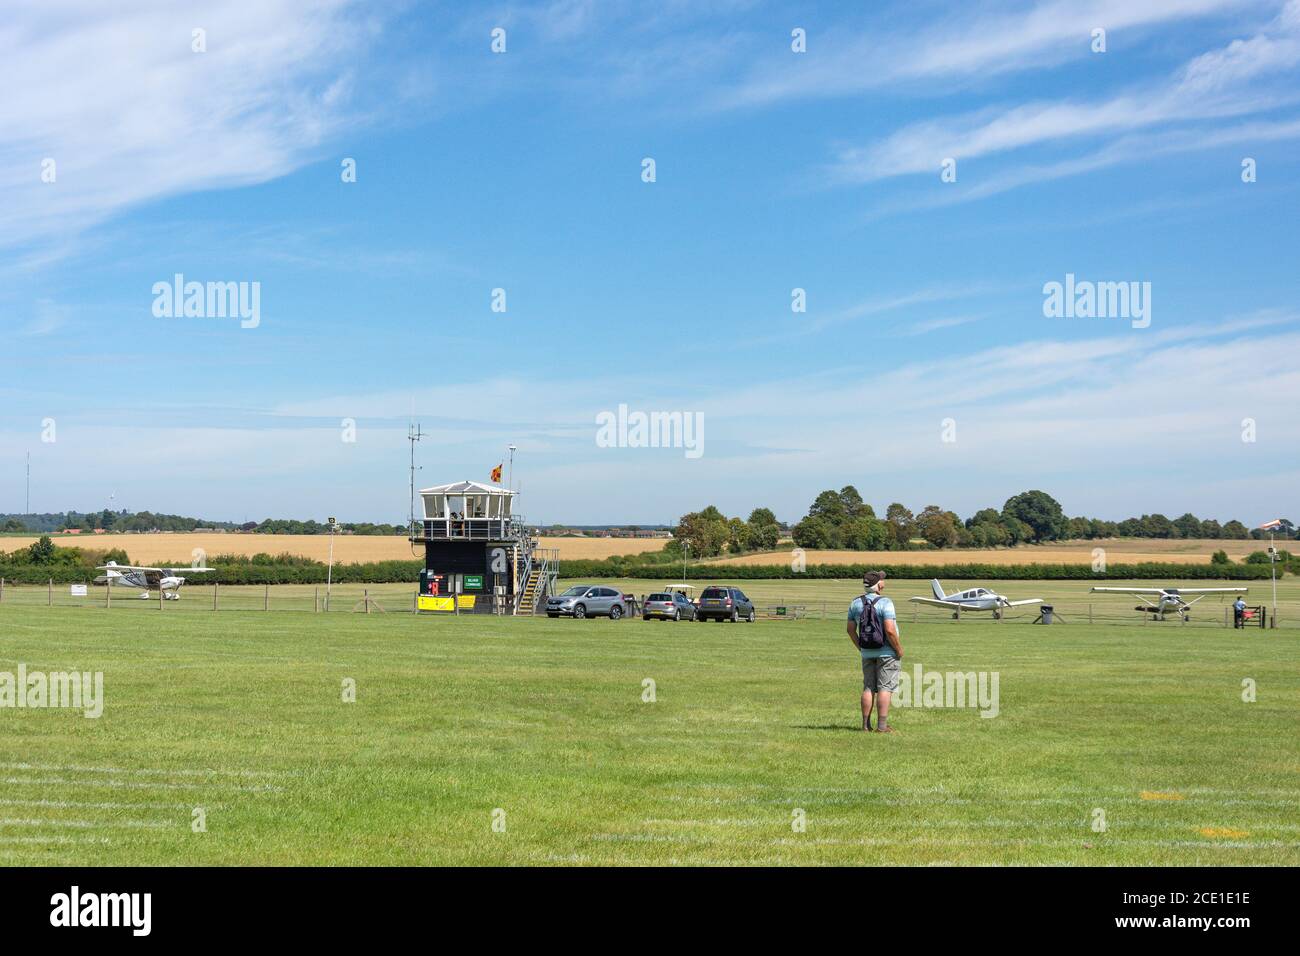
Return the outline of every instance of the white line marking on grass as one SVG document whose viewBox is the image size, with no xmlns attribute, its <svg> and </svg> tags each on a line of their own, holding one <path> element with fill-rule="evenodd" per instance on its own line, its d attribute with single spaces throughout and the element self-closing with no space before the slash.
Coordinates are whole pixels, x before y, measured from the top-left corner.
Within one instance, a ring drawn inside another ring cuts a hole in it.
<svg viewBox="0 0 1300 956">
<path fill-rule="evenodd" d="M 82 829 L 145 828 L 151 829 L 172 827 L 180 825 L 178 822 L 141 820 L 107 821 L 34 819 L 12 818 L 0 818 L 0 826 L 41 826 L 62 827 Z"/>
<path fill-rule="evenodd" d="M 938 839 L 927 837 L 904 839 L 868 838 L 845 839 L 828 837 L 822 838 L 799 838 L 781 837 L 767 841 L 770 845 L 793 846 L 808 844 L 839 846 L 886 846 L 998 847 L 1016 849 L 1027 847 L 1083 848 L 1083 834 L 1077 840 L 1052 840 L 1010 837 L 985 840 L 961 839 Z M 1300 841 L 1197 841 L 1124 839 L 1104 841 L 1103 846 L 1113 849 L 1122 849 L 1137 846 L 1170 847 L 1191 847 L 1213 849 L 1271 849 L 1300 847 Z"/>
<path fill-rule="evenodd" d="M 192 810 L 191 803 L 140 803 L 96 802 L 42 799 L 38 800 L 0 799 L 0 806 L 35 807 L 42 807 L 58 809 L 118 809 L 141 810 Z M 222 809 L 221 805 L 207 804 L 207 808 Z"/>
<path fill-rule="evenodd" d="M 0 769 L 9 770 L 17 770 L 100 773 L 127 775 L 199 776 L 225 775 L 242 776 L 300 776 L 300 771 L 282 771 L 235 769 L 231 770 L 211 768 L 190 769 L 180 768 L 175 769 L 163 768 L 129 768 L 105 766 L 59 765 L 37 764 L 23 762 L 11 763 L 0 762 Z"/>
<path fill-rule="evenodd" d="M 59 835 L 26 836 L 16 837 L 0 835 L 0 844 L 42 845 L 47 844 L 109 844 L 114 841 L 106 837 L 74 837 Z"/>
<path fill-rule="evenodd" d="M 194 783 L 154 782 L 134 782 L 110 779 L 98 780 L 75 780 L 63 778 L 29 778 L 7 777 L 3 782 L 7 784 L 30 785 L 54 785 L 79 786 L 93 789 L 102 787 L 136 789 L 200 790 L 215 788 L 245 792 L 282 792 L 283 788 L 271 785 L 247 786 L 233 784 L 206 782 Z"/>
</svg>

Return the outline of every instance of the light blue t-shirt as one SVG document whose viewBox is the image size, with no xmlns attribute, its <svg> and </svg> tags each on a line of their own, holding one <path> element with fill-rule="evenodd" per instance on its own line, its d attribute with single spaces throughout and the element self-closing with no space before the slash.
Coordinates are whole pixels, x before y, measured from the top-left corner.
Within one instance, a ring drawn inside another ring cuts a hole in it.
<svg viewBox="0 0 1300 956">
<path fill-rule="evenodd" d="M 894 620 L 896 625 L 896 613 L 892 600 L 884 595 L 874 598 L 873 605 L 877 616 L 884 620 Z M 887 640 L 883 648 L 875 649 L 860 648 L 860 654 L 865 659 L 897 656 Z M 863 602 L 862 597 L 857 597 L 851 604 L 848 613 L 848 620 L 855 623 L 859 620 L 863 611 Z"/>
</svg>

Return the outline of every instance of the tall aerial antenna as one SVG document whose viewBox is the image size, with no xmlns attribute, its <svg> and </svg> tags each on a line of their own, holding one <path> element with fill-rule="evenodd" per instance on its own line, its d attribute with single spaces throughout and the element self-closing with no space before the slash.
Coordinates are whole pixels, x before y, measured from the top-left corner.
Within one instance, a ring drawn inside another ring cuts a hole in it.
<svg viewBox="0 0 1300 956">
<path fill-rule="evenodd" d="M 419 424 L 408 425 L 408 440 L 410 444 L 410 509 L 408 519 L 408 533 L 414 533 L 414 509 L 415 487 L 415 473 L 417 469 L 414 456 L 416 443 L 422 439 L 423 435 Z"/>
<path fill-rule="evenodd" d="M 31 516 L 30 501 L 30 452 L 26 452 L 26 495 L 25 516 Z"/>
</svg>

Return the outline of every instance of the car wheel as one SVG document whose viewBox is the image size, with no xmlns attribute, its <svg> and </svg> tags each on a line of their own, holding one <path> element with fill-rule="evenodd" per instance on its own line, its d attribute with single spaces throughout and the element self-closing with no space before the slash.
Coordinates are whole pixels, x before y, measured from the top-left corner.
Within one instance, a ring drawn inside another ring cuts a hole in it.
<svg viewBox="0 0 1300 956">
<path fill-rule="evenodd" d="M 578 619 L 586 619 L 586 609 L 584 604 L 577 604 L 574 609 L 574 617 Z"/>
<path fill-rule="evenodd" d="M 681 614 L 680 610 L 675 610 L 673 618 L 674 622 L 678 622 L 681 618 Z"/>
<path fill-rule="evenodd" d="M 738 620 L 738 611 L 733 608 L 729 621 L 731 623 L 736 623 Z"/>
<path fill-rule="evenodd" d="M 752 607 L 746 619 L 747 623 L 754 623 L 756 619 L 756 615 L 755 611 Z"/>
<path fill-rule="evenodd" d="M 621 618 L 622 614 L 621 606 L 615 605 L 610 608 L 609 615 L 612 620 L 617 620 Z"/>
</svg>

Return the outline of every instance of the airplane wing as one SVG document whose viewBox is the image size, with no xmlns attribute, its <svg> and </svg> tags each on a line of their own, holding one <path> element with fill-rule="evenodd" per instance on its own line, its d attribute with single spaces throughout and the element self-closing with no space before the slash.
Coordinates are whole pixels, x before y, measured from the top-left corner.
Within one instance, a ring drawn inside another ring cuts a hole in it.
<svg viewBox="0 0 1300 956">
<path fill-rule="evenodd" d="M 1179 594 L 1239 593 L 1244 593 L 1248 591 L 1248 587 L 1231 587 L 1229 588 L 1172 588 L 1168 589 L 1170 593 Z"/>
<path fill-rule="evenodd" d="M 212 572 L 217 569 L 204 567 L 185 567 L 161 569 L 165 574 L 171 576 L 180 576 L 190 574 Z"/>
<path fill-rule="evenodd" d="M 1165 589 L 1155 588 L 1134 588 L 1112 587 L 1092 587 L 1090 591 L 1097 592 L 1103 592 L 1133 594 L 1147 594 L 1158 595 L 1164 593 Z"/>
<path fill-rule="evenodd" d="M 950 608 L 966 608 L 960 602 L 942 601 L 931 598 L 917 597 L 911 597 L 910 601 L 916 603 L 922 603 L 935 606 Z"/>
<path fill-rule="evenodd" d="M 1014 601 L 1008 601 L 1006 606 L 1017 606 L 1037 604 L 1041 604 L 1044 599 L 1038 598 L 1032 599 L 1025 599 Z"/>
</svg>

